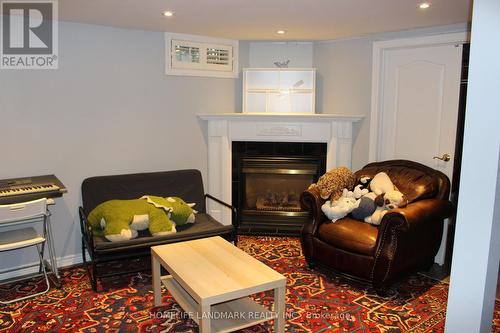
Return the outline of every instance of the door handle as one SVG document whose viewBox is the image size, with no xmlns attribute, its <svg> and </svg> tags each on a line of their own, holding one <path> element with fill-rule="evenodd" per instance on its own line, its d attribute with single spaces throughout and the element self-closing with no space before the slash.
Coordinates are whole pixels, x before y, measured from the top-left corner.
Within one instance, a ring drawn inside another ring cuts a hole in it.
<svg viewBox="0 0 500 333">
<path fill-rule="evenodd" d="M 434 155 L 433 159 L 436 159 L 444 161 L 444 162 L 448 162 L 450 159 L 451 158 L 450 155 L 445 153 L 445 155 L 444 153 L 441 157 L 435 156 Z"/>
</svg>

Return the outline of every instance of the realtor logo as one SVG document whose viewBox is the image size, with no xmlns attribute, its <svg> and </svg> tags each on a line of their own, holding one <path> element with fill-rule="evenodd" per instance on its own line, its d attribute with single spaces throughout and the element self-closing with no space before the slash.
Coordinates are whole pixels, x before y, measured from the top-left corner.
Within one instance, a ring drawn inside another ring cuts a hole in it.
<svg viewBox="0 0 500 333">
<path fill-rule="evenodd" d="M 1 1 L 2 18 L 1 31 L 1 54 L 0 68 L 5 69 L 58 69 L 58 37 L 57 4 L 57 0 L 35 1 L 21 1 Z"/>
</svg>

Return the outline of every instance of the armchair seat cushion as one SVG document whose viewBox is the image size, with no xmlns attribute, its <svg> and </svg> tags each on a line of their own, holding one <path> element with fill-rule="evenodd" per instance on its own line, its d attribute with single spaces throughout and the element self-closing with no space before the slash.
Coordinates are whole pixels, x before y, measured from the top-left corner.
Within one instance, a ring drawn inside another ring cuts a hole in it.
<svg viewBox="0 0 500 333">
<path fill-rule="evenodd" d="M 346 216 L 345 218 L 338 220 L 334 223 L 330 222 L 323 223 L 319 226 L 318 237 L 323 241 L 333 246 L 352 253 L 356 253 L 366 255 L 374 255 L 379 229 L 375 226 Z"/>
</svg>

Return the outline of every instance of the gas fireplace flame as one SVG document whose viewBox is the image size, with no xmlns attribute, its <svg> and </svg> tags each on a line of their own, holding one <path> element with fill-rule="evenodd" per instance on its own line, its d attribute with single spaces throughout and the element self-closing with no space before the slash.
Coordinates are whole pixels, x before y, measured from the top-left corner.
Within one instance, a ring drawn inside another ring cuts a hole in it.
<svg viewBox="0 0 500 333">
<path fill-rule="evenodd" d="M 299 197 L 295 191 L 282 191 L 278 192 L 268 189 L 265 194 L 257 197 L 256 204 L 256 210 L 281 211 L 301 211 Z"/>
</svg>

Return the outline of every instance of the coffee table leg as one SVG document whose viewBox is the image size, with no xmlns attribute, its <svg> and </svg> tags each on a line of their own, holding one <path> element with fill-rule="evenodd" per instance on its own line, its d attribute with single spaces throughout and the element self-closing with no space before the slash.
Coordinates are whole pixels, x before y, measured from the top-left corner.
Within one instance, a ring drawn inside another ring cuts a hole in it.
<svg viewBox="0 0 500 333">
<path fill-rule="evenodd" d="M 203 304 L 202 302 L 201 306 L 201 310 L 199 315 L 201 316 L 199 320 L 199 332 L 202 333 L 209 333 L 211 328 L 210 308 L 210 304 Z"/>
<path fill-rule="evenodd" d="M 156 258 L 154 254 L 151 255 L 152 279 L 153 284 L 154 302 L 154 306 L 160 306 L 161 304 L 161 281 L 160 264 L 158 260 Z"/>
<path fill-rule="evenodd" d="M 276 332 L 283 333 L 285 328 L 285 295 L 286 287 L 280 287 L 274 289 L 274 305 L 277 316 L 274 323 L 274 332 Z"/>
</svg>

